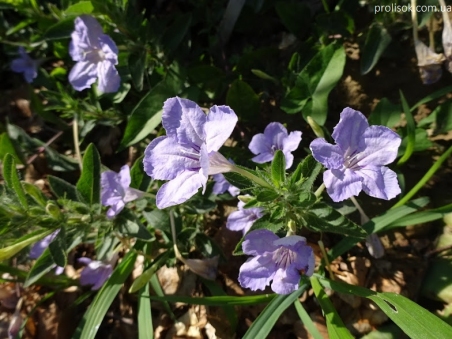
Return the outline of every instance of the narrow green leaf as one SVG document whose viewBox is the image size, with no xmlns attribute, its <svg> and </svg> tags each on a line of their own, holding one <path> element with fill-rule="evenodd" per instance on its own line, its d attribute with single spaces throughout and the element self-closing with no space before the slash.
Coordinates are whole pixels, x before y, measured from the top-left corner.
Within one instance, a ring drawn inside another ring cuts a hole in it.
<svg viewBox="0 0 452 339">
<path fill-rule="evenodd" d="M 164 102 L 169 98 L 177 94 L 167 83 L 164 79 L 153 87 L 142 99 L 135 107 L 132 111 L 125 130 L 123 138 L 118 149 L 121 150 L 134 144 L 140 141 L 150 134 L 161 122 L 161 114 Z"/>
<path fill-rule="evenodd" d="M 286 172 L 285 169 L 286 166 L 285 157 L 284 153 L 280 150 L 277 150 L 274 155 L 274 157 L 271 166 L 271 177 L 273 182 L 277 188 L 281 187 L 281 186 L 285 181 Z"/>
<path fill-rule="evenodd" d="M 236 306 L 255 305 L 269 302 L 275 299 L 278 296 L 275 294 L 264 294 L 266 295 L 244 296 L 224 296 L 202 297 L 197 297 L 175 296 L 170 295 L 164 296 L 150 296 L 150 300 L 163 301 L 173 303 L 180 302 L 195 305 L 218 306 Z"/>
<path fill-rule="evenodd" d="M 281 108 L 288 113 L 296 113 L 301 111 L 305 120 L 309 116 L 316 121 L 317 124 L 324 125 L 328 111 L 328 97 L 330 93 L 342 76 L 345 64 L 345 51 L 342 45 L 337 43 L 332 43 L 319 51 L 302 70 L 298 75 L 295 85 L 282 101 Z"/>
<path fill-rule="evenodd" d="M 237 173 L 233 172 L 229 172 L 227 173 L 223 173 L 223 174 L 228 182 L 232 185 L 238 188 L 242 191 L 254 187 L 254 183 L 250 180 L 247 178 Z"/>
<path fill-rule="evenodd" d="M 300 295 L 305 291 L 307 287 L 306 282 L 300 286 L 298 290 L 288 295 L 279 295 L 273 298 L 273 299 L 259 315 L 254 321 L 248 330 L 243 337 L 243 339 L 247 339 L 266 338 L 277 321 L 280 317 L 283 312 L 297 300 Z"/>
<path fill-rule="evenodd" d="M 323 337 L 312 320 L 310 316 L 306 311 L 299 300 L 297 298 L 294 303 L 297 312 L 300 318 L 300 319 L 305 326 L 308 331 L 314 339 L 324 339 Z"/>
<path fill-rule="evenodd" d="M 363 52 L 361 60 L 361 73 L 362 75 L 366 74 L 372 70 L 387 47 L 392 39 L 386 29 L 379 23 L 374 22 L 370 27 L 367 33 L 366 40 L 364 45 Z"/>
<path fill-rule="evenodd" d="M 148 268 L 138 277 L 134 281 L 129 289 L 129 293 L 134 293 L 141 289 L 148 284 L 152 277 L 158 269 L 166 263 L 170 255 L 171 251 L 166 251 L 158 256 Z"/>
<path fill-rule="evenodd" d="M 310 191 L 317 177 L 322 169 L 322 165 L 314 159 L 312 155 L 308 155 L 303 161 L 301 164 L 301 177 L 306 179 L 301 183 L 300 188 L 302 190 Z"/>
<path fill-rule="evenodd" d="M 37 231 L 36 231 L 26 235 L 20 238 L 12 245 L 0 249 L 0 262 L 1 262 L 10 258 L 27 246 L 32 244 L 38 241 L 48 235 L 53 231 L 51 230 L 42 229 Z"/>
<path fill-rule="evenodd" d="M 53 194 L 58 198 L 63 198 L 75 201 L 84 201 L 84 200 L 77 188 L 66 181 L 57 177 L 48 174 L 48 179 L 50 188 Z"/>
<path fill-rule="evenodd" d="M 9 188 L 15 193 L 21 205 L 25 210 L 28 209 L 28 203 L 25 194 L 24 190 L 18 176 L 16 168 L 16 163 L 13 156 L 7 152 L 3 160 L 3 176 L 7 186 Z"/>
<path fill-rule="evenodd" d="M 139 339 L 154 339 L 154 331 L 152 319 L 150 298 L 149 288 L 149 284 L 146 284 L 140 291 L 138 297 L 138 316 L 137 314 L 138 322 L 138 331 Z"/>
<path fill-rule="evenodd" d="M 425 223 L 440 219 L 444 217 L 447 213 L 452 213 L 452 204 L 448 204 L 439 208 L 427 211 L 416 212 L 401 218 L 391 223 L 384 228 L 386 230 L 397 227 L 403 227 L 412 225 Z"/>
<path fill-rule="evenodd" d="M 452 85 L 440 89 L 428 95 L 419 101 L 414 105 L 410 108 L 410 110 L 411 112 L 415 110 L 415 109 L 423 104 L 424 104 L 433 100 L 441 97 L 451 92 L 452 90 Z"/>
<path fill-rule="evenodd" d="M 175 51 L 187 33 L 192 21 L 192 17 L 190 13 L 188 13 L 179 16 L 167 30 L 166 30 L 161 39 L 161 41 L 167 51 L 171 52 Z"/>
<path fill-rule="evenodd" d="M 100 203 L 100 183 L 101 169 L 100 156 L 97 150 L 93 144 L 89 144 L 87 148 L 83 157 L 83 169 L 80 177 L 78 181 L 76 186 L 82 197 L 91 205 Z"/>
<path fill-rule="evenodd" d="M 356 224 L 335 210 L 330 206 L 322 202 L 318 202 L 311 207 L 308 212 L 303 213 L 302 217 L 304 220 L 304 226 L 315 231 L 336 233 L 351 237 L 364 238 L 369 234 L 360 226 Z"/>
<path fill-rule="evenodd" d="M 279 83 L 279 81 L 275 78 L 262 71 L 258 69 L 251 69 L 251 72 L 258 77 L 265 80 L 269 80 L 276 84 L 277 86 Z"/>
<path fill-rule="evenodd" d="M 81 320 L 73 336 L 74 339 L 94 339 L 105 315 L 110 307 L 111 304 L 122 287 L 124 282 L 133 270 L 135 262 L 137 256 L 137 252 L 132 250 L 128 252 L 121 262 L 115 269 L 109 279 L 105 282 Z M 136 245 L 136 249 L 141 249 L 141 245 Z"/>
<path fill-rule="evenodd" d="M 165 297 L 162 288 L 158 279 L 156 275 L 152 275 L 150 282 L 152 288 L 157 296 L 163 298 Z M 160 300 L 166 312 L 175 323 L 177 321 L 175 316 L 172 310 L 167 301 L 163 300 Z M 152 295 L 150 298 L 152 299 Z"/>
<path fill-rule="evenodd" d="M 47 203 L 47 198 L 38 187 L 32 184 L 23 181 L 22 185 L 26 193 L 33 198 L 34 201 L 38 204 L 43 207 L 45 207 Z"/>
<path fill-rule="evenodd" d="M 401 295 L 388 292 L 383 292 L 373 296 L 369 296 L 369 299 L 373 300 L 390 319 L 396 323 L 411 339 L 448 339 L 452 338 L 452 327 L 425 309 L 409 299 Z"/>
<path fill-rule="evenodd" d="M 147 175 L 144 169 L 143 161 L 144 155 L 141 155 L 135 162 L 132 167 L 130 171 L 131 181 L 130 187 L 146 192 L 151 182 L 151 178 Z"/>
<path fill-rule="evenodd" d="M 143 89 L 143 85 L 144 71 L 146 60 L 146 49 L 141 49 L 143 50 L 134 51 L 130 53 L 128 60 L 128 66 L 132 79 L 133 84 L 138 91 L 140 91 Z"/>
<path fill-rule="evenodd" d="M 148 242 L 156 239 L 149 231 L 137 218 L 130 210 L 126 209 L 115 218 L 113 222 L 115 227 L 118 231 L 124 235 L 137 238 L 147 242 Z"/>
<path fill-rule="evenodd" d="M 257 118 L 259 114 L 260 108 L 260 102 L 259 97 L 254 91 L 250 85 L 240 79 L 236 79 L 231 85 L 227 93 L 226 99 L 226 103 L 232 108 L 240 119 L 251 121 Z"/>
<path fill-rule="evenodd" d="M 4 159 L 7 153 L 11 154 L 18 165 L 19 164 L 23 164 L 9 136 L 6 132 L 0 134 L 0 159 Z"/>
<path fill-rule="evenodd" d="M 55 238 L 49 245 L 49 250 L 53 260 L 57 265 L 61 267 L 65 267 L 67 263 L 67 256 L 66 251 L 67 249 L 65 229 L 64 227 L 61 227 L 60 230 Z"/>
<path fill-rule="evenodd" d="M 400 92 L 400 96 L 404 113 L 407 121 L 407 133 L 408 143 L 406 148 L 405 153 L 402 158 L 401 157 L 396 165 L 400 166 L 406 162 L 411 156 L 414 151 L 416 140 L 416 128 L 414 119 L 407 102 L 401 90 Z"/>
<path fill-rule="evenodd" d="M 370 221 L 363 225 L 363 229 L 367 231 L 369 234 L 376 233 L 380 231 L 390 224 L 407 215 L 414 212 L 428 204 L 429 200 L 428 198 L 420 198 L 410 202 L 405 205 L 392 209 L 370 220 Z M 346 252 L 362 239 L 351 237 L 346 237 L 334 246 L 328 253 L 330 260 L 331 261 Z"/>
<path fill-rule="evenodd" d="M 326 321 L 329 337 L 331 339 L 353 339 L 354 337 L 352 336 L 340 317 L 331 301 L 326 294 L 323 288 L 316 277 L 311 277 L 311 284 L 317 299 L 324 313 Z"/>
</svg>

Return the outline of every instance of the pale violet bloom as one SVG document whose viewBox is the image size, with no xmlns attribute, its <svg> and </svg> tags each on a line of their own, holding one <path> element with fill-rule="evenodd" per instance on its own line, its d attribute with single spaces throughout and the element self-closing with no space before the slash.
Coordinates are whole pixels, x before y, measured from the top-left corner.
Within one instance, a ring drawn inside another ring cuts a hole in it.
<svg viewBox="0 0 452 339">
<path fill-rule="evenodd" d="M 33 82 L 33 79 L 37 77 L 38 73 L 38 68 L 39 62 L 33 59 L 28 55 L 23 47 L 19 47 L 18 51 L 20 56 L 11 62 L 11 70 L 17 73 L 23 73 L 24 79 L 29 83 Z"/>
<path fill-rule="evenodd" d="M 146 148 L 143 162 L 146 173 L 155 180 L 170 180 L 159 189 L 156 198 L 156 205 L 160 209 L 183 203 L 194 195 L 201 186 L 205 192 L 208 175 L 212 175 L 231 171 L 235 167 L 223 156 L 217 152 L 233 131 L 237 121 L 237 116 L 229 106 L 213 106 L 207 116 L 198 105 L 190 100 L 174 97 L 165 101 L 162 116 L 162 123 L 167 135 L 154 139 Z"/>
<path fill-rule="evenodd" d="M 58 234 L 60 230 L 56 230 L 56 231 L 40 240 L 33 245 L 30 251 L 29 255 L 30 259 L 38 259 L 42 254 L 49 246 L 50 244 L 55 238 Z M 62 274 L 64 271 L 64 267 L 59 267 L 61 266 L 54 265 L 55 269 L 55 274 L 58 275 Z"/>
<path fill-rule="evenodd" d="M 80 277 L 80 284 L 85 286 L 86 285 L 92 285 L 91 290 L 97 290 L 101 288 L 107 279 L 111 276 L 113 269 L 112 265 L 104 263 L 100 261 L 92 260 L 86 257 L 81 257 L 77 261 L 87 266 L 83 268 Z"/>
<path fill-rule="evenodd" d="M 110 219 L 120 213 L 127 203 L 143 197 L 145 193 L 136 189 L 129 187 L 131 182 L 130 169 L 128 165 L 124 165 L 118 173 L 111 171 L 106 171 L 101 174 L 101 201 L 103 206 L 110 206 L 110 208 L 107 212 L 107 217 Z"/>
<path fill-rule="evenodd" d="M 75 29 L 71 36 L 72 40 L 69 46 L 69 52 L 73 60 L 77 62 L 72 69 L 69 75 L 69 81 L 75 90 L 80 91 L 90 87 L 98 79 L 98 90 L 103 93 L 110 93 L 118 91 L 121 80 L 119 75 L 115 67 L 118 63 L 118 49 L 114 41 L 108 35 L 104 34 L 101 26 L 96 19 L 88 15 L 81 15 L 75 19 Z"/>
<path fill-rule="evenodd" d="M 228 182 L 223 174 L 215 174 L 217 175 L 213 175 L 213 179 L 215 182 L 212 192 L 217 195 L 221 194 L 227 191 L 229 192 L 232 197 L 236 196 L 240 193 L 240 189 L 232 185 Z M 233 160 L 229 159 L 230 163 L 234 164 Z"/>
<path fill-rule="evenodd" d="M 389 128 L 382 126 L 369 126 L 367 119 L 363 114 L 350 108 L 346 108 L 341 112 L 340 120 L 334 129 L 332 136 L 337 145 L 328 144 L 323 138 L 317 138 L 309 145 L 315 159 L 325 166 L 328 170 L 324 172 L 323 179 L 329 195 L 333 201 L 338 202 L 359 194 L 361 190 L 373 197 L 388 200 L 393 198 L 401 192 L 397 179 L 396 173 L 385 166 L 396 159 L 401 140 L 400 136 Z"/>
<path fill-rule="evenodd" d="M 294 131 L 288 134 L 287 129 L 281 124 L 277 122 L 272 122 L 265 128 L 264 133 L 256 134 L 252 139 L 249 145 L 249 148 L 252 153 L 256 155 L 252 160 L 257 163 L 264 163 L 272 161 L 277 150 L 281 150 L 285 154 L 286 169 L 291 168 L 294 158 L 291 152 L 295 151 L 298 147 L 301 140 L 302 131 Z"/>
<path fill-rule="evenodd" d="M 272 232 L 266 229 L 260 229 L 252 231 L 246 235 L 242 245 L 243 253 L 254 256 L 250 258 L 241 266 L 238 279 L 241 286 L 253 290 L 264 290 L 269 285 L 272 279 L 271 288 L 275 293 L 282 294 L 288 294 L 298 289 L 301 275 L 312 276 L 315 266 L 315 258 L 312 248 L 306 244 L 306 238 L 294 235 L 283 238 L 280 238 Z"/>
<path fill-rule="evenodd" d="M 242 231 L 244 235 L 247 233 L 256 220 L 260 219 L 264 214 L 263 208 L 257 207 L 253 207 L 244 209 L 245 203 L 239 200 L 238 206 L 238 210 L 233 212 L 228 216 L 226 226 L 229 230 L 236 231 Z"/>
</svg>

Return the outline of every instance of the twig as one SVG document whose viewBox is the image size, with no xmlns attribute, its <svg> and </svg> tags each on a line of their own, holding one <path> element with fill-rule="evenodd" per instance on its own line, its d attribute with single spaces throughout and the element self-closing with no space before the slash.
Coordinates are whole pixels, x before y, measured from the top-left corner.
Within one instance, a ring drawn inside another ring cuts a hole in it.
<svg viewBox="0 0 452 339">
<path fill-rule="evenodd" d="M 60 131 L 56 134 L 50 139 L 42 146 L 38 148 L 37 152 L 28 159 L 26 164 L 29 165 L 35 161 L 35 160 L 39 155 L 41 153 L 45 151 L 46 147 L 50 146 L 50 144 L 51 144 L 63 134 L 63 131 Z"/>
<path fill-rule="evenodd" d="M 448 245 L 432 250 L 428 252 L 423 256 L 426 258 L 428 258 L 432 256 L 441 252 L 443 252 L 452 249 L 452 244 Z"/>
<path fill-rule="evenodd" d="M 327 268 L 330 274 L 331 280 L 335 280 L 335 277 L 333 271 L 332 271 L 330 263 L 322 240 L 320 240 L 319 239 L 318 244 L 322 253 L 323 258 L 325 261 L 326 268 Z"/>
</svg>

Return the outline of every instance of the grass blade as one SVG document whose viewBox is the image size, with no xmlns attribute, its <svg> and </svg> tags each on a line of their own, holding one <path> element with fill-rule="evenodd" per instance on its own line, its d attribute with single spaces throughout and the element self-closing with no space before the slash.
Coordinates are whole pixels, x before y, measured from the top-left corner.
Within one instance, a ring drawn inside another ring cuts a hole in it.
<svg viewBox="0 0 452 339">
<path fill-rule="evenodd" d="M 305 326 L 313 338 L 314 339 L 324 339 L 313 322 L 309 315 L 304 308 L 299 300 L 297 299 L 294 303 L 295 307 L 300 318 L 302 322 Z"/>
<path fill-rule="evenodd" d="M 149 291 L 149 284 L 147 284 L 139 291 L 138 302 L 138 329 L 139 339 L 154 339 L 154 331 L 153 327 L 151 309 L 151 305 L 149 297 L 150 296 Z"/>
</svg>

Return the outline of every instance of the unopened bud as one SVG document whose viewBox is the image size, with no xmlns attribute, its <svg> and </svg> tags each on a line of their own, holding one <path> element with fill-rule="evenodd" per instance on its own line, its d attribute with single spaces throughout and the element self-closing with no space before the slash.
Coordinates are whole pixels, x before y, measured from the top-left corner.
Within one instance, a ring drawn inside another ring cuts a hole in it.
<svg viewBox="0 0 452 339">
<path fill-rule="evenodd" d="M 62 216 L 60 209 L 60 208 L 53 203 L 52 202 L 48 202 L 46 206 L 46 212 L 55 219 L 60 220 Z"/>
<path fill-rule="evenodd" d="M 247 195 L 240 195 L 239 194 L 238 199 L 246 204 L 247 203 L 255 199 L 253 196 Z"/>
<path fill-rule="evenodd" d="M 316 136 L 320 138 L 324 138 L 325 136 L 322 127 L 313 119 L 309 116 L 307 117 L 307 121 L 310 126 L 314 132 Z"/>
</svg>

